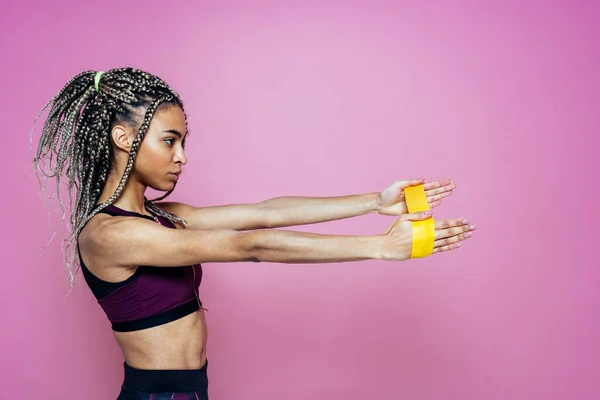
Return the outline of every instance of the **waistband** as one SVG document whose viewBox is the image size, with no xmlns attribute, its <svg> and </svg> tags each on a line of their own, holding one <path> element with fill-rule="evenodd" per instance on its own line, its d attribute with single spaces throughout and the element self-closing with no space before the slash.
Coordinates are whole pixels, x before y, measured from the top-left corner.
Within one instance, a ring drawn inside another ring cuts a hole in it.
<svg viewBox="0 0 600 400">
<path fill-rule="evenodd" d="M 205 390 L 208 386 L 207 369 L 208 360 L 202 368 L 190 370 L 144 370 L 134 368 L 124 363 L 124 379 L 123 386 L 129 389 L 136 391 L 150 393 L 165 393 L 192 392 Z"/>
</svg>

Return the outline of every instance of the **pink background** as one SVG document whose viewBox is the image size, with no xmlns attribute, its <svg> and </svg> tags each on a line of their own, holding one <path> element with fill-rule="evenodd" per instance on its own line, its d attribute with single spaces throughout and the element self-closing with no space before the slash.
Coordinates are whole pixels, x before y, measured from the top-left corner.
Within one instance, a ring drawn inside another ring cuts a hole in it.
<svg viewBox="0 0 600 400">
<path fill-rule="evenodd" d="M 600 78 L 599 7 L 589 2 L 456 2 L 425 6 L 416 2 L 305 2 L 295 6 L 266 2 L 167 2 L 105 2 L 19 2 L 2 11 L 0 43 L 2 70 L 0 88 L 3 258 L 0 292 L 0 399 L 115 399 L 122 377 L 122 357 L 103 314 L 81 279 L 69 297 L 58 239 L 40 253 L 52 232 L 32 174 L 28 133 L 36 113 L 73 75 L 87 69 L 104 69 L 132 65 L 160 75 L 183 95 L 191 125 L 186 173 L 173 197 L 199 206 L 259 201 L 284 195 L 329 196 L 379 191 L 396 179 L 452 177 L 459 188 L 437 211 L 437 218 L 469 217 L 481 228 L 472 240 L 457 252 L 398 264 L 377 261 L 331 265 L 207 264 L 200 294 L 208 311 L 210 396 L 215 399 L 491 399 L 599 399 L 599 277 L 596 243 L 597 227 L 598 164 L 593 160 L 598 144 Z M 300 230 L 342 234 L 380 234 L 394 218 L 372 215 L 304 228 Z"/>
</svg>

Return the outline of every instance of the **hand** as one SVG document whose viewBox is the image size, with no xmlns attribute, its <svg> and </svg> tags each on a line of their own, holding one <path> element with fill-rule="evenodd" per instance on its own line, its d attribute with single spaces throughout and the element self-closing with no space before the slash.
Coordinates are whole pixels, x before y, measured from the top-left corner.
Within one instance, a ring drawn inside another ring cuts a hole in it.
<svg viewBox="0 0 600 400">
<path fill-rule="evenodd" d="M 386 260 L 395 261 L 407 260 L 411 258 L 412 250 L 412 226 L 411 221 L 415 221 L 424 220 L 432 216 L 431 210 L 428 211 L 402 215 L 396 222 L 393 223 L 385 233 L 385 240 L 382 251 L 382 258 Z M 433 253 L 454 250 L 461 246 L 461 242 L 472 236 L 472 232 L 477 228 L 465 219 L 450 219 L 435 221 L 435 236 Z"/>
<path fill-rule="evenodd" d="M 425 183 L 423 178 L 418 180 L 397 181 L 377 195 L 376 202 L 379 214 L 386 215 L 392 215 L 396 216 L 408 213 L 407 205 L 405 201 L 404 190 L 406 187 L 424 184 L 424 189 L 430 208 L 433 208 L 441 204 L 441 199 L 450 196 L 454 188 L 456 188 L 456 184 L 449 179 Z"/>
</svg>

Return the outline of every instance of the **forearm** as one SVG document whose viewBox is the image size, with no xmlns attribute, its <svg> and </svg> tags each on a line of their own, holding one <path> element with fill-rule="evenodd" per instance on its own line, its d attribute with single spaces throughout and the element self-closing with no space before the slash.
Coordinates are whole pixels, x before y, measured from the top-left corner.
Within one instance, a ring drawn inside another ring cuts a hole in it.
<svg viewBox="0 0 600 400">
<path fill-rule="evenodd" d="M 280 197 L 264 201 L 258 204 L 267 222 L 268 227 L 273 228 L 309 224 L 337 220 L 367 214 L 378 210 L 376 198 L 377 193 L 367 193 L 369 194 L 352 195 L 336 197 Z"/>
<path fill-rule="evenodd" d="M 349 236 L 329 235 L 277 230 L 258 230 L 244 233 L 240 236 L 251 260 L 257 261 L 287 263 L 321 263 L 358 261 L 382 258 L 381 253 L 382 238 L 378 236 Z"/>
</svg>

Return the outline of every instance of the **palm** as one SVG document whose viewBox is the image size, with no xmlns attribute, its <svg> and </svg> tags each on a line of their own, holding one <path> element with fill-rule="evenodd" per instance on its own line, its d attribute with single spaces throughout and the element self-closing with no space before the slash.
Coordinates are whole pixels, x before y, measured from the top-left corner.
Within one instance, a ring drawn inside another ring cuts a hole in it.
<svg viewBox="0 0 600 400">
<path fill-rule="evenodd" d="M 412 257 L 413 242 L 413 222 L 428 219 L 431 215 L 431 211 L 427 212 L 421 212 L 403 215 L 399 218 L 389 227 L 385 233 L 386 237 L 389 239 L 388 244 L 384 249 L 383 259 L 400 261 L 408 259 Z M 461 246 L 461 242 L 471 237 L 476 227 L 470 224 L 469 220 L 463 219 L 452 219 L 448 220 L 434 220 L 434 239 L 432 252 L 436 253 L 444 251 L 455 250 Z"/>
<path fill-rule="evenodd" d="M 423 184 L 425 192 L 430 208 L 436 207 L 440 204 L 442 199 L 452 194 L 452 191 L 457 185 L 449 179 L 430 182 L 425 182 L 421 180 L 397 181 L 378 194 L 377 201 L 379 209 L 379 213 L 385 215 L 399 215 L 409 213 L 405 201 L 404 190 L 407 187 Z"/>
</svg>

